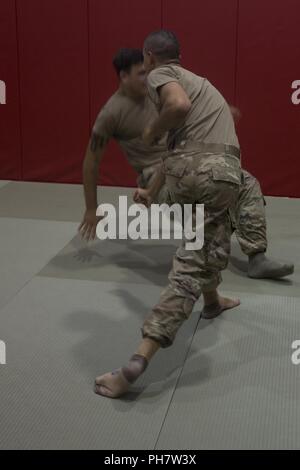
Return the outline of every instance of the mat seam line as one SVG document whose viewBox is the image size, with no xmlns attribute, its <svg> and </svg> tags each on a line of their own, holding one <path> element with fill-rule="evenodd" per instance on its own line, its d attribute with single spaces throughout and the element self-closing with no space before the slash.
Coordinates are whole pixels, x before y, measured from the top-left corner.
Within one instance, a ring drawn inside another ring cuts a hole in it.
<svg viewBox="0 0 300 470">
<path fill-rule="evenodd" d="M 194 337 L 198 329 L 198 327 L 201 317 L 201 313 L 199 313 L 199 317 L 195 326 L 194 332 L 189 345 L 187 349 L 187 351 L 185 355 L 181 370 L 176 380 L 172 395 L 171 396 L 165 415 L 155 443 L 153 451 L 154 449 L 155 451 L 162 431 L 169 411 L 172 401 L 173 403 L 173 399 L 176 389 L 177 391 L 177 386 L 179 382 L 187 359 L 194 339 Z"/>
</svg>

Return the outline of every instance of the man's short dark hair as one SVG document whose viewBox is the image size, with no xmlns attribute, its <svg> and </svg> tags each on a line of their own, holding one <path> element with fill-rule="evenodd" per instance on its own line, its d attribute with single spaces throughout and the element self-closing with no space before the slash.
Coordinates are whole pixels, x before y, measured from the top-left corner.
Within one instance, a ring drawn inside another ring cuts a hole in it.
<svg viewBox="0 0 300 470">
<path fill-rule="evenodd" d="M 113 65 L 119 77 L 121 71 L 130 72 L 132 66 L 138 64 L 143 63 L 143 55 L 142 50 L 138 49 L 130 48 L 120 48 L 113 60 Z"/>
<path fill-rule="evenodd" d="M 175 34 L 171 31 L 166 30 L 162 29 L 151 33 L 147 36 L 144 42 L 144 47 L 146 51 L 150 51 L 161 60 L 179 59 L 180 55 L 180 47 L 179 42 Z"/>
</svg>

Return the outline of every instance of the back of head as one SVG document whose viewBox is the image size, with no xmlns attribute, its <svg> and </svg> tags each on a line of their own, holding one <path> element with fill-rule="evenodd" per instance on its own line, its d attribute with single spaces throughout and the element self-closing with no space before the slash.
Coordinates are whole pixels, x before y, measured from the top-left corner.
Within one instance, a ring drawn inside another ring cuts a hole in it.
<svg viewBox="0 0 300 470">
<path fill-rule="evenodd" d="M 180 47 L 179 42 L 175 34 L 171 31 L 166 30 L 162 29 L 151 33 L 147 36 L 144 42 L 144 50 L 147 52 L 151 52 L 158 60 L 162 62 L 170 60 L 180 60 Z"/>
</svg>

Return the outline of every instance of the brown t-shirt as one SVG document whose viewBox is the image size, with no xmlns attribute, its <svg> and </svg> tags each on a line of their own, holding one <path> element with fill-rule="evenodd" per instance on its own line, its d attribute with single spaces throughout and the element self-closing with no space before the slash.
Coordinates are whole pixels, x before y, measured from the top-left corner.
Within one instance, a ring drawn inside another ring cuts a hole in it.
<svg viewBox="0 0 300 470">
<path fill-rule="evenodd" d="M 124 94 L 118 89 L 106 103 L 98 114 L 93 127 L 93 131 L 102 137 L 107 141 L 112 138 L 117 141 L 126 155 L 129 162 L 135 169 L 139 173 L 146 168 L 160 164 L 162 154 L 166 152 L 166 136 L 161 139 L 158 145 L 146 146 L 143 142 L 141 136 L 146 126 L 156 119 L 158 114 L 155 106 L 148 96 L 139 101 L 135 101 Z"/>
<path fill-rule="evenodd" d="M 180 84 L 189 98 L 192 104 L 191 108 L 187 115 L 183 124 L 179 128 L 173 129 L 169 132 L 168 138 L 168 142 L 172 141 L 174 137 L 178 141 L 191 139 L 189 140 L 211 143 L 218 143 L 236 145 L 239 149 L 239 142 L 235 130 L 234 121 L 229 106 L 224 98 L 218 90 L 205 78 L 198 76 L 178 65 L 165 64 L 158 67 L 150 72 L 147 78 L 147 84 L 150 97 L 158 110 L 160 109 L 161 105 L 158 92 L 158 88 L 170 82 L 176 82 Z"/>
</svg>

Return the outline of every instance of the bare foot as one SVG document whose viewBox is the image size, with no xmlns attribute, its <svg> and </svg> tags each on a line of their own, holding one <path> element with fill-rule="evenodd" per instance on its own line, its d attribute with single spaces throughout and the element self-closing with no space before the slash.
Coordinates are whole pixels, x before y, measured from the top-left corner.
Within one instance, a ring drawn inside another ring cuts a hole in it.
<svg viewBox="0 0 300 470">
<path fill-rule="evenodd" d="M 107 373 L 96 378 L 94 390 L 97 394 L 112 398 L 116 398 L 126 393 L 130 385 L 131 384 L 127 381 L 122 372 L 121 369 L 117 369 L 117 370 Z"/>
<path fill-rule="evenodd" d="M 202 318 L 207 319 L 211 319 L 216 317 L 220 315 L 224 310 L 231 309 L 241 304 L 239 299 L 232 299 L 224 297 L 223 297 L 219 295 L 218 298 L 218 302 L 213 303 L 208 305 L 205 305 L 201 313 Z"/>
<path fill-rule="evenodd" d="M 130 384 L 134 383 L 147 367 L 148 365 L 148 360 L 142 355 L 135 353 L 130 359 L 128 365 L 113 371 L 100 376 L 96 378 L 94 390 L 97 394 L 112 398 L 116 398 L 126 393 L 130 386 Z"/>
<path fill-rule="evenodd" d="M 293 274 L 294 270 L 294 264 L 290 263 L 281 263 L 271 259 L 267 258 L 264 253 L 256 253 L 256 254 L 249 256 L 248 275 L 251 278 L 255 278 L 260 279 L 265 278 L 276 279 L 284 277 Z"/>
</svg>

